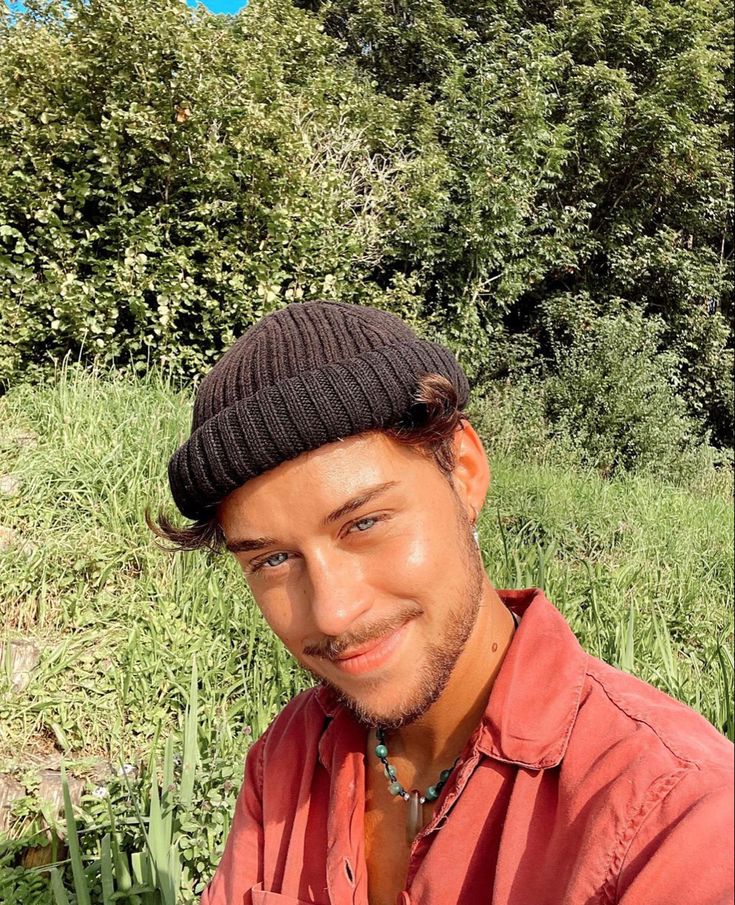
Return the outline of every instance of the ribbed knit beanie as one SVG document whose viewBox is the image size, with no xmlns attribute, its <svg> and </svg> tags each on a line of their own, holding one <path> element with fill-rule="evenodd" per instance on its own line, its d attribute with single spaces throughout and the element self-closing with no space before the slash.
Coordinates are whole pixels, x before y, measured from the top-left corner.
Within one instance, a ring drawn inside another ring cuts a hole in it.
<svg viewBox="0 0 735 905">
<path fill-rule="evenodd" d="M 456 389 L 460 408 L 468 399 L 468 382 L 453 354 L 441 345 L 419 339 L 405 323 L 390 313 L 373 308 L 334 302 L 293 303 L 263 318 L 243 334 L 214 366 L 199 386 L 195 401 L 191 435 L 169 461 L 169 479 L 173 497 L 181 513 L 192 520 L 210 517 L 217 504 L 244 482 L 306 451 L 355 434 L 395 425 L 410 410 L 419 378 L 431 372 L 446 376 Z"/>
</svg>

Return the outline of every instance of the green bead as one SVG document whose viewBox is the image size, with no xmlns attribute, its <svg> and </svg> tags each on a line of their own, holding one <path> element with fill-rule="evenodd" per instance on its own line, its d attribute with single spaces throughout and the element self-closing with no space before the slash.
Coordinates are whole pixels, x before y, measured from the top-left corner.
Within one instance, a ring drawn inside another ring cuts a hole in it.
<svg viewBox="0 0 735 905">
<path fill-rule="evenodd" d="M 388 755 L 388 748 L 383 744 L 378 744 L 375 749 L 375 753 L 378 758 L 386 758 Z"/>
<path fill-rule="evenodd" d="M 443 770 L 440 774 L 440 782 L 445 783 L 448 779 L 451 774 L 451 770 Z"/>
<path fill-rule="evenodd" d="M 395 781 L 390 783 L 389 787 L 389 791 L 392 796 L 402 795 L 404 790 L 400 783 Z"/>
<path fill-rule="evenodd" d="M 436 786 L 432 785 L 426 790 L 425 797 L 427 801 L 433 801 L 437 799 L 439 795 L 439 791 Z"/>
<path fill-rule="evenodd" d="M 396 780 L 396 772 L 394 767 L 390 765 L 386 765 L 384 768 L 384 772 L 386 776 L 391 780 Z"/>
</svg>

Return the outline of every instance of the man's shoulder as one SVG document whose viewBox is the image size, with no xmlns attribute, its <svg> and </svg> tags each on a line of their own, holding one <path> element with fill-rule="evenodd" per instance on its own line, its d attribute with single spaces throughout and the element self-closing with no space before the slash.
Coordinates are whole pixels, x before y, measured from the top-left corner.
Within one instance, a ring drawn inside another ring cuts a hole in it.
<svg viewBox="0 0 735 905">
<path fill-rule="evenodd" d="M 559 799 L 568 814 L 579 815 L 585 824 L 581 834 L 594 842 L 587 859 L 596 865 L 598 878 L 604 876 L 610 901 L 618 901 L 617 893 L 637 882 L 643 890 L 647 882 L 666 883 L 667 873 L 679 865 L 682 851 L 686 851 L 694 870 L 709 872 L 710 879 L 700 881 L 718 889 L 727 881 L 728 870 L 719 850 L 703 858 L 699 839 L 716 835 L 725 846 L 732 835 L 733 744 L 697 712 L 647 683 L 588 655 L 580 705 L 559 774 Z M 631 895 L 631 901 L 648 901 L 650 890 L 644 895 Z"/>
<path fill-rule="evenodd" d="M 672 771 L 684 768 L 726 768 L 733 755 L 733 744 L 696 711 L 641 679 L 590 656 L 587 660 L 587 688 L 581 704 L 576 729 L 586 735 L 591 730 L 597 730 L 598 745 L 624 752 L 638 763 L 641 757 L 652 767 L 665 770 L 668 765 Z"/>
<path fill-rule="evenodd" d="M 632 840 L 647 826 L 646 833 L 667 835 L 680 824 L 685 814 L 702 814 L 720 827 L 731 804 L 733 745 L 697 712 L 635 677 L 587 655 L 579 707 L 569 735 L 567 748 L 558 770 L 557 800 L 564 813 L 580 820 L 581 833 L 594 842 L 599 872 L 619 878 Z"/>
</svg>

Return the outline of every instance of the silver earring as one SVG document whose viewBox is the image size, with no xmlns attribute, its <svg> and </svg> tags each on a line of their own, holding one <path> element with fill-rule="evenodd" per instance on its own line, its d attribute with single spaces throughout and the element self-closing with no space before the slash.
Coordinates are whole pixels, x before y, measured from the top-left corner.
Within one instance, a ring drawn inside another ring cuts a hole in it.
<svg viewBox="0 0 735 905">
<path fill-rule="evenodd" d="M 480 536 L 477 530 L 477 509 L 472 505 L 472 522 L 470 523 L 472 526 L 472 537 L 478 550 L 480 549 Z"/>
<path fill-rule="evenodd" d="M 471 506 L 472 512 L 472 519 L 471 523 L 473 531 L 473 538 L 474 542 L 478 549 L 480 548 L 479 537 L 479 533 L 477 527 L 477 519 L 478 515 L 477 511 L 474 506 Z"/>
</svg>

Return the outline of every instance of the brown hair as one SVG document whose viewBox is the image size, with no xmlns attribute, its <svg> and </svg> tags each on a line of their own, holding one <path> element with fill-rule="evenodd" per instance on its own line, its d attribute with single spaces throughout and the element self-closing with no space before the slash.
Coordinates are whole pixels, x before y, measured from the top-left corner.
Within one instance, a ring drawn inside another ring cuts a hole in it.
<svg viewBox="0 0 735 905">
<path fill-rule="evenodd" d="M 443 474 L 449 478 L 455 466 L 453 439 L 456 432 L 466 420 L 458 405 L 457 390 L 447 378 L 438 374 L 426 374 L 419 380 L 413 404 L 399 422 L 383 431 L 388 436 L 400 443 L 416 447 L 432 457 Z M 167 541 L 166 550 L 175 551 L 207 550 L 218 553 L 224 548 L 225 538 L 214 512 L 209 518 L 196 521 L 185 527 L 178 527 L 165 515 L 160 513 L 155 521 L 146 508 L 145 517 L 147 525 L 157 537 Z"/>
</svg>

